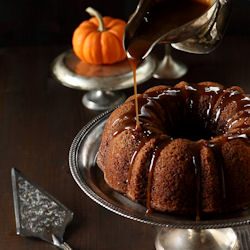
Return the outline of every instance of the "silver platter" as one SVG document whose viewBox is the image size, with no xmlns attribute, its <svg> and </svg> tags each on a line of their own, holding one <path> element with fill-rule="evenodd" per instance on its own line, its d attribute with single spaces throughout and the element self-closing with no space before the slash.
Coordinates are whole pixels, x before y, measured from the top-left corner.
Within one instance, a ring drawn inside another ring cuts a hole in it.
<svg viewBox="0 0 250 250">
<path fill-rule="evenodd" d="M 76 57 L 72 50 L 68 50 L 57 56 L 52 64 L 52 71 L 54 75 L 60 83 L 67 87 L 89 91 L 94 90 L 119 90 L 128 88 L 133 86 L 133 76 L 128 60 L 123 61 L 115 64 L 109 65 L 91 65 L 82 61 Z M 136 72 L 137 83 L 140 84 L 148 80 L 152 75 L 156 68 L 157 64 L 156 59 L 150 55 L 144 61 L 138 68 Z"/>
<path fill-rule="evenodd" d="M 131 201 L 122 195 L 112 190 L 105 182 L 101 171 L 96 164 L 96 156 L 100 143 L 104 127 L 108 117 L 114 109 L 112 109 L 103 113 L 90 122 L 85 126 L 81 130 L 74 139 L 69 152 L 69 159 L 70 169 L 74 179 L 82 190 L 93 200 L 105 208 L 110 210 L 119 215 L 126 217 L 130 219 L 157 226 L 172 228 L 187 229 L 211 229 L 231 227 L 235 227 L 250 224 L 250 209 L 229 214 L 225 214 L 216 216 L 211 216 L 204 218 L 200 221 L 195 221 L 195 218 L 191 218 L 180 216 L 170 215 L 154 212 L 149 216 L 146 215 L 146 208 L 138 204 Z"/>
</svg>

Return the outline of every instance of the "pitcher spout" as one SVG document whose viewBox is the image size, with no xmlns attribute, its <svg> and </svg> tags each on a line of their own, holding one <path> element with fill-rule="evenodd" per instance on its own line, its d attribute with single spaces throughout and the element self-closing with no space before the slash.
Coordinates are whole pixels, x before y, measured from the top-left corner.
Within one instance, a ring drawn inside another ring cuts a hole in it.
<svg viewBox="0 0 250 250">
<path fill-rule="evenodd" d="M 136 39 L 140 39 L 138 36 L 139 31 L 141 26 L 142 26 L 142 23 L 147 21 L 145 17 L 146 17 L 148 11 L 152 5 L 153 1 L 151 0 L 140 0 L 136 9 L 129 19 L 125 29 L 124 42 L 124 46 L 125 50 L 127 53 L 128 57 L 134 57 L 133 52 L 129 50 L 135 42 Z M 142 59 L 145 55 L 141 55 Z"/>
</svg>

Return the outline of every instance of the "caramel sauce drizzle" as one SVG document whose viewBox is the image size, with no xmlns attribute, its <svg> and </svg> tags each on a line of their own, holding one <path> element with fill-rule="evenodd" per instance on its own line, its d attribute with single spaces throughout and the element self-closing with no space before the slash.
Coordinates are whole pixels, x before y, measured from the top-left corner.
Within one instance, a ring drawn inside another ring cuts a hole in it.
<svg viewBox="0 0 250 250">
<path fill-rule="evenodd" d="M 213 94 L 210 95 L 210 101 L 209 106 L 206 113 L 207 115 L 207 116 L 205 120 L 205 126 L 207 129 L 210 125 L 211 127 L 212 119 L 212 112 L 217 101 L 220 96 L 224 94 L 223 90 L 219 90 L 219 94 L 218 92 L 208 92 Z M 217 95 L 217 98 L 213 97 L 216 95 Z"/>
<path fill-rule="evenodd" d="M 195 154 L 193 154 L 192 159 L 193 164 L 194 168 L 195 177 L 196 183 L 196 221 L 200 221 L 201 202 L 201 168 L 200 157 L 198 158 Z M 199 153 L 201 149 L 199 147 Z M 200 156 L 200 153 L 198 155 Z"/>
<path fill-rule="evenodd" d="M 241 112 L 242 113 L 238 115 L 238 114 L 234 116 L 235 117 L 229 119 L 226 124 L 226 128 L 229 129 L 231 129 L 235 123 L 236 124 L 238 121 L 243 120 L 247 120 L 245 119 L 249 118 L 250 114 L 250 110 L 244 110 Z M 247 116 L 246 117 L 246 112 L 249 115 Z"/>
<path fill-rule="evenodd" d="M 239 102 L 237 102 L 237 109 L 234 116 L 229 119 L 228 120 L 225 126 L 227 130 L 229 129 L 236 123 L 240 120 L 242 119 L 245 120 L 249 117 L 250 113 L 250 98 L 248 97 L 243 96 L 243 98 L 239 97 L 239 100 L 235 100 Z"/>
<path fill-rule="evenodd" d="M 148 132 L 144 133 L 144 136 L 140 139 L 139 144 L 135 151 L 134 152 L 132 157 L 130 161 L 129 171 L 128 174 L 127 181 L 126 181 L 128 185 L 130 184 L 132 172 L 135 161 L 137 155 L 141 149 L 145 144 L 148 140 L 148 139 L 153 137 L 155 135 L 152 133 L 146 133 Z"/>
<path fill-rule="evenodd" d="M 148 171 L 148 176 L 147 193 L 147 198 L 146 205 L 147 209 L 146 214 L 149 215 L 152 213 L 151 204 L 151 193 L 152 183 L 154 171 L 156 164 L 157 160 L 159 157 L 161 152 L 167 144 L 168 145 L 172 140 L 171 136 L 167 141 L 166 139 L 162 141 L 162 140 L 157 143 L 152 153 Z"/>
<path fill-rule="evenodd" d="M 132 69 L 133 74 L 134 86 L 135 105 L 136 119 L 136 128 L 138 129 L 142 128 L 140 126 L 139 116 L 138 105 L 138 101 L 137 84 L 136 75 L 136 71 L 139 61 L 139 60 L 132 58 L 128 58 L 130 64 Z"/>
<path fill-rule="evenodd" d="M 225 173 L 224 168 L 224 162 L 222 157 L 220 144 L 216 143 L 212 143 L 206 142 L 206 146 L 210 148 L 214 154 L 217 163 L 219 178 L 221 189 L 221 197 L 224 201 L 225 200 L 227 196 L 226 193 Z M 223 140 L 227 140 L 225 136 Z"/>
<path fill-rule="evenodd" d="M 242 96 L 240 92 L 236 91 L 231 92 L 230 90 L 230 92 L 224 91 L 224 93 L 221 98 L 220 102 L 217 108 L 216 109 L 216 115 L 214 119 L 214 123 L 217 123 L 219 119 L 221 113 L 228 104 L 230 102 L 234 100 L 237 101 L 239 101 L 241 97 Z"/>
</svg>

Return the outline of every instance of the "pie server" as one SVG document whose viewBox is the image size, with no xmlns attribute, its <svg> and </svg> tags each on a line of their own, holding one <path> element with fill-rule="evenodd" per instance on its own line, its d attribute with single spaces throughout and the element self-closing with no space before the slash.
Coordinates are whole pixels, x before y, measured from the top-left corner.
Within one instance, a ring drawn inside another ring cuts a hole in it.
<svg viewBox="0 0 250 250">
<path fill-rule="evenodd" d="M 16 227 L 16 234 L 25 237 L 37 237 L 54 245 L 61 249 L 68 250 L 73 250 L 68 244 L 63 241 L 63 236 L 66 226 L 73 220 L 73 213 L 56 199 L 45 191 L 40 187 L 29 180 L 19 171 L 13 168 L 12 167 L 11 173 L 13 193 Z"/>
</svg>

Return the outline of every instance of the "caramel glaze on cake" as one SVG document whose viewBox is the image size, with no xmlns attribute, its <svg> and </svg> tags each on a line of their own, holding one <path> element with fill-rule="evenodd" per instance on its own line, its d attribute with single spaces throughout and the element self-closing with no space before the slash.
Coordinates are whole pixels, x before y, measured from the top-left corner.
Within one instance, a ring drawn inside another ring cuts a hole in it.
<svg viewBox="0 0 250 250">
<path fill-rule="evenodd" d="M 181 82 L 173 87 L 160 85 L 149 89 L 138 97 L 140 128 L 136 127 L 136 118 L 133 96 L 111 114 L 105 127 L 97 159 L 97 163 L 103 172 L 105 180 L 111 188 L 125 195 L 130 199 L 146 206 L 149 212 L 153 210 L 170 213 L 200 216 L 201 213 L 217 213 L 233 211 L 250 206 L 249 196 L 250 192 L 250 148 L 249 144 L 250 106 L 250 95 L 244 93 L 240 87 L 233 87 L 225 89 L 220 84 L 209 82 L 204 82 L 197 84 L 189 84 L 185 82 Z"/>
</svg>

